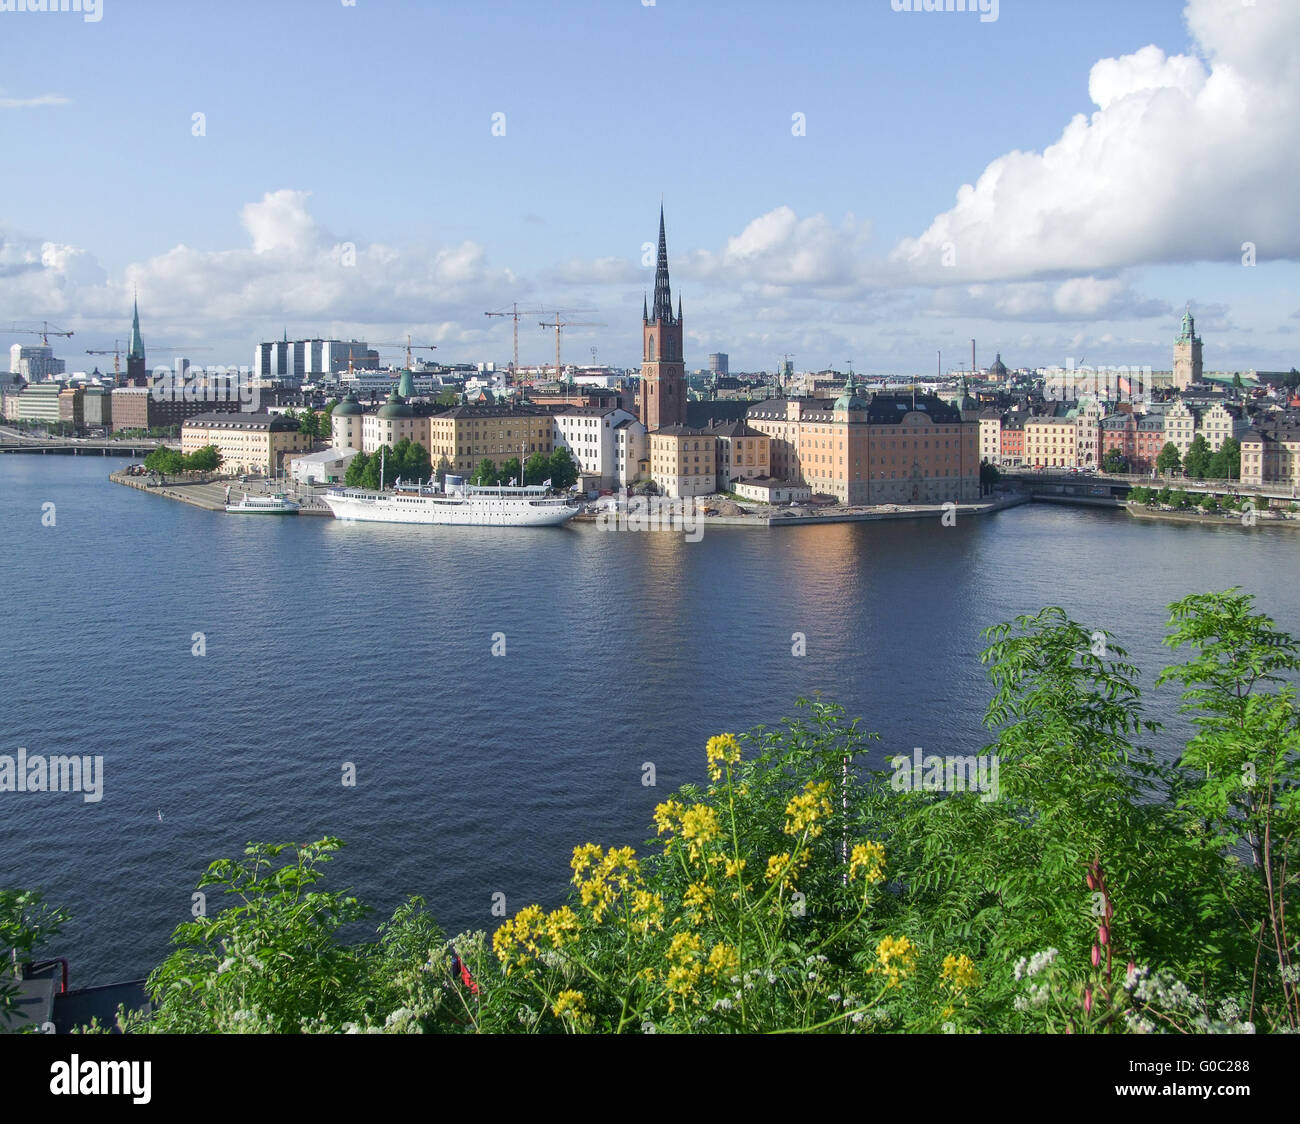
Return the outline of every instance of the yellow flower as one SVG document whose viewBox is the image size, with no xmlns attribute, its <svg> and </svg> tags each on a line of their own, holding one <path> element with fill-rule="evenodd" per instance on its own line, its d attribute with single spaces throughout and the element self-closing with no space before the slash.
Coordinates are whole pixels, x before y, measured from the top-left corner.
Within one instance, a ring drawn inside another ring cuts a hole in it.
<svg viewBox="0 0 1300 1124">
<path fill-rule="evenodd" d="M 684 809 L 682 804 L 674 798 L 656 807 L 653 818 L 657 828 L 657 834 L 675 831 L 680 825 Z"/>
<path fill-rule="evenodd" d="M 811 782 L 805 785 L 804 792 L 790 800 L 785 809 L 786 821 L 784 828 L 785 834 L 796 835 L 806 830 L 811 837 L 821 836 L 823 828 L 818 819 L 831 816 L 832 810 L 831 805 L 826 795 L 830 790 L 830 781 L 825 781 L 818 784 Z"/>
<path fill-rule="evenodd" d="M 603 852 L 601 846 L 591 843 L 587 843 L 574 849 L 571 864 L 574 874 L 573 880 L 576 884 L 581 880 L 588 868 L 601 860 Z"/>
<path fill-rule="evenodd" d="M 970 958 L 964 954 L 960 955 L 948 954 L 944 959 L 941 970 L 941 982 L 955 995 L 959 995 L 968 988 L 978 987 L 982 981 L 981 975 Z"/>
<path fill-rule="evenodd" d="M 737 973 L 740 965 L 739 954 L 736 948 L 725 943 L 720 943 L 711 950 L 708 960 L 707 969 L 710 974 L 716 978 L 729 977 Z"/>
<path fill-rule="evenodd" d="M 706 917 L 711 917 L 713 912 L 712 900 L 716 892 L 714 887 L 701 883 L 692 883 L 688 887 L 683 897 L 683 904 L 689 908 L 698 910 Z"/>
<path fill-rule="evenodd" d="M 513 962 L 521 965 L 529 959 L 529 954 L 536 956 L 540 950 L 536 939 L 544 934 L 546 915 L 538 905 L 530 905 L 519 911 L 514 918 L 503 923 L 493 935 L 493 948 L 508 972 Z"/>
<path fill-rule="evenodd" d="M 682 816 L 680 831 L 681 836 L 689 845 L 689 856 L 691 860 L 699 859 L 703 846 L 719 836 L 720 828 L 716 811 L 708 805 L 696 804 L 686 810 Z"/>
<path fill-rule="evenodd" d="M 852 881 L 860 870 L 865 881 L 869 886 L 882 880 L 884 876 L 885 852 L 883 845 L 877 842 L 868 842 L 854 845 L 850 857 L 849 877 Z"/>
<path fill-rule="evenodd" d="M 640 889 L 634 892 L 632 901 L 633 927 L 636 932 L 644 934 L 652 928 L 661 929 L 664 915 L 664 904 L 659 894 Z"/>
<path fill-rule="evenodd" d="M 567 906 L 563 906 L 548 915 L 546 925 L 546 933 L 553 946 L 557 948 L 562 947 L 565 943 L 576 939 L 578 934 L 581 930 L 581 924 L 576 914 Z"/>
<path fill-rule="evenodd" d="M 584 1013 L 585 1001 L 582 993 L 574 990 L 566 990 L 561 992 L 552 1008 L 553 1014 L 558 1018 L 565 1014 L 580 1015 Z"/>
<path fill-rule="evenodd" d="M 876 950 L 878 964 L 870 969 L 869 973 L 880 972 L 886 976 L 887 987 L 894 988 L 900 986 L 900 981 L 915 969 L 919 948 L 906 937 L 885 936 L 879 943 Z"/>
<path fill-rule="evenodd" d="M 725 875 L 729 878 L 739 878 L 746 865 L 746 860 L 742 858 L 737 860 L 729 859 L 726 860 L 726 866 Z"/>
<path fill-rule="evenodd" d="M 739 763 L 741 755 L 739 743 L 733 734 L 728 733 L 709 738 L 706 747 L 706 754 L 710 779 L 716 782 L 721 779 L 722 771 L 721 764 L 733 765 Z"/>
</svg>

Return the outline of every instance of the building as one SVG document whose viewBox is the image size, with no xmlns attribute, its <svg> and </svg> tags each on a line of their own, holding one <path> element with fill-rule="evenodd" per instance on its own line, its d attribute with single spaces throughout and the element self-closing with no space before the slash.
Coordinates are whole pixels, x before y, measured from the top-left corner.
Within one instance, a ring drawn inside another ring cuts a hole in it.
<svg viewBox="0 0 1300 1124">
<path fill-rule="evenodd" d="M 352 368 L 373 369 L 379 366 L 379 354 L 364 341 L 345 341 L 319 338 L 288 341 L 286 332 L 283 340 L 258 343 L 254 356 L 254 379 L 262 383 L 275 382 L 295 385 L 313 379 L 338 376 Z"/>
<path fill-rule="evenodd" d="M 1019 467 L 1025 463 L 1025 432 L 1024 427 L 1025 417 L 1024 413 L 1011 413 L 1001 419 L 999 437 L 1001 465 L 1009 467 Z"/>
<path fill-rule="evenodd" d="M 69 387 L 62 390 L 59 395 L 59 421 L 72 427 L 76 431 L 84 430 L 86 424 L 84 407 L 85 393 L 83 387 Z"/>
<path fill-rule="evenodd" d="M 1182 321 L 1181 332 L 1174 344 L 1173 363 L 1173 385 L 1180 390 L 1185 390 L 1190 386 L 1201 382 L 1203 373 L 1203 361 L 1202 340 L 1195 334 L 1194 319 L 1188 306 Z"/>
<path fill-rule="evenodd" d="M 312 438 L 300 432 L 296 420 L 263 412 L 212 411 L 189 417 L 182 426 L 181 441 L 182 453 L 188 455 L 208 445 L 214 446 L 222 457 L 221 468 L 223 472 L 275 475 L 283 468 L 285 454 L 309 451 Z"/>
<path fill-rule="evenodd" d="M 676 499 L 711 494 L 715 489 L 717 473 L 717 438 L 707 431 L 682 425 L 662 426 L 648 433 L 650 472 L 651 478 L 664 496 Z"/>
<path fill-rule="evenodd" d="M 1025 464 L 1035 467 L 1077 467 L 1078 448 L 1075 418 L 1070 410 L 1064 417 L 1053 414 L 1031 416 L 1024 422 Z"/>
<path fill-rule="evenodd" d="M 808 501 L 811 497 L 811 489 L 807 486 L 767 477 L 739 479 L 734 481 L 732 489 L 735 493 L 747 499 L 766 504 L 799 503 Z"/>
<path fill-rule="evenodd" d="M 1279 484 L 1296 489 L 1300 484 L 1300 426 L 1289 420 L 1273 423 L 1266 423 L 1252 430 L 1241 438 L 1241 484 Z"/>
<path fill-rule="evenodd" d="M 553 448 L 567 448 L 582 475 L 593 478 L 596 487 L 602 490 L 611 490 L 635 483 L 639 476 L 639 466 L 647 457 L 646 428 L 628 411 L 611 407 L 578 407 L 569 406 L 555 410 Z"/>
<path fill-rule="evenodd" d="M 872 505 L 884 503 L 936 503 L 976 500 L 979 495 L 978 421 L 964 421 L 954 407 L 931 394 L 876 394 L 867 401 L 860 397 L 852 375 L 842 394 L 833 403 L 821 398 L 776 399 L 750 406 L 746 422 L 771 438 L 771 476 L 810 486 L 814 493 L 829 495 L 848 505 Z"/>
<path fill-rule="evenodd" d="M 400 395 L 395 392 L 390 394 L 386 402 L 375 411 L 361 415 L 362 452 L 369 455 L 386 446 L 391 449 L 404 439 L 429 449 L 429 416 L 417 416 L 412 406 Z"/>
<path fill-rule="evenodd" d="M 640 422 L 651 432 L 665 427 L 685 425 L 687 393 L 682 345 L 682 310 L 680 296 L 676 317 L 672 310 L 663 210 L 661 205 L 658 251 L 653 309 L 643 307 L 643 357 L 640 386 Z"/>
<path fill-rule="evenodd" d="M 1075 462 L 1081 468 L 1099 466 L 1101 457 L 1100 426 L 1103 414 L 1101 403 L 1092 397 L 1080 401 L 1074 411 L 1076 447 Z"/>
<path fill-rule="evenodd" d="M 729 355 L 726 353 L 711 353 L 708 357 L 708 368 L 711 375 L 718 376 L 727 376 L 729 373 Z"/>
<path fill-rule="evenodd" d="M 66 365 L 64 361 L 54 358 L 52 348 L 47 345 L 39 345 L 29 346 L 15 343 L 10 349 L 10 374 L 19 375 L 28 382 L 36 382 L 60 376 L 65 373 Z"/>
<path fill-rule="evenodd" d="M 148 387 L 149 383 L 145 351 L 140 330 L 137 300 L 133 300 L 133 318 L 127 354 L 125 386 L 132 387 Z"/>
<path fill-rule="evenodd" d="M 1218 452 L 1224 441 L 1230 438 L 1239 440 L 1249 431 L 1250 425 L 1241 407 L 1217 402 L 1202 412 L 1198 433 L 1202 435 L 1213 452 Z"/>
<path fill-rule="evenodd" d="M 1201 424 L 1201 411 L 1188 406 L 1180 397 L 1164 413 L 1165 424 L 1164 428 L 1166 441 L 1174 444 L 1178 449 L 1181 458 L 1185 459 Z"/>
<path fill-rule="evenodd" d="M 555 446 L 555 419 L 550 412 L 535 407 L 487 405 L 483 406 L 458 406 L 427 419 L 430 427 L 429 452 L 435 469 L 445 456 L 453 473 L 470 476 L 484 459 L 491 460 L 499 469 L 509 460 L 518 459 L 523 463 L 535 452 L 549 457 Z"/>
<path fill-rule="evenodd" d="M 88 428 L 108 428 L 112 425 L 111 396 L 111 388 L 104 386 L 89 386 L 85 388 L 83 401 L 84 423 Z"/>
<path fill-rule="evenodd" d="M 989 408 L 981 411 L 978 416 L 979 430 L 979 453 L 981 462 L 997 465 L 1001 463 L 1001 415 L 997 410 Z"/>
<path fill-rule="evenodd" d="M 706 431 L 717 439 L 716 487 L 718 491 L 730 491 L 734 481 L 743 478 L 769 478 L 771 441 L 768 435 L 742 421 L 721 422 Z"/>
<path fill-rule="evenodd" d="M 113 433 L 125 430 L 148 430 L 182 425 L 185 420 L 207 412 L 237 412 L 241 405 L 237 399 L 226 402 L 205 401 L 198 399 L 185 401 L 184 396 L 158 393 L 148 386 L 125 386 L 114 388 L 111 393 L 111 413 Z"/>
<path fill-rule="evenodd" d="M 348 466 L 357 454 L 355 450 L 331 448 L 324 450 L 286 458 L 289 462 L 289 472 L 293 479 L 303 484 L 324 484 L 339 483 L 344 480 Z"/>
<path fill-rule="evenodd" d="M 61 420 L 60 397 L 65 388 L 62 383 L 56 382 L 29 383 L 18 395 L 12 397 L 12 413 L 8 420 L 22 421 L 47 425 L 57 423 Z M 11 399 L 7 396 L 7 406 Z"/>
</svg>

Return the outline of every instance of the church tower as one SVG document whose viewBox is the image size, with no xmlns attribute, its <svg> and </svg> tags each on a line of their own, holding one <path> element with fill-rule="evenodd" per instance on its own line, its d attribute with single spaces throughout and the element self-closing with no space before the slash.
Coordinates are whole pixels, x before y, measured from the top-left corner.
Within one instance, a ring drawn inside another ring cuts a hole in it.
<svg viewBox="0 0 1300 1124">
<path fill-rule="evenodd" d="M 682 345 L 682 311 L 680 297 L 676 317 L 672 311 L 663 209 L 661 205 L 657 262 L 653 308 L 643 306 L 643 360 L 641 374 L 639 410 L 641 422 L 652 432 L 669 426 L 686 424 L 686 386 Z"/>
<path fill-rule="evenodd" d="M 1202 340 L 1195 335 L 1194 321 L 1188 304 L 1182 323 L 1181 332 L 1174 345 L 1173 364 L 1173 382 L 1175 387 L 1185 391 L 1191 384 L 1201 382 L 1203 371 L 1202 348 Z"/>
<path fill-rule="evenodd" d="M 137 300 L 134 304 L 133 320 L 127 355 L 126 385 L 134 387 L 149 386 L 146 365 L 146 358 L 141 336 Z"/>
</svg>

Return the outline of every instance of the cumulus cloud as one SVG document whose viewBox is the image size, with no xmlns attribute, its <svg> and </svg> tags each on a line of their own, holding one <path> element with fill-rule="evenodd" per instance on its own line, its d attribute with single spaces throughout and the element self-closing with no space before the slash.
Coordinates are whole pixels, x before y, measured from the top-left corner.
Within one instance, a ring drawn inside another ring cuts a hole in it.
<svg viewBox="0 0 1300 1124">
<path fill-rule="evenodd" d="M 1300 5 L 1291 0 L 1261 0 L 1249 6 L 1234 0 L 1189 0 L 1185 16 L 1197 53 L 1170 56 L 1154 45 L 1093 65 L 1088 90 L 1097 110 L 1069 121 L 1058 140 L 1040 153 L 1013 151 L 990 162 L 975 184 L 961 187 L 954 207 L 936 217 L 927 230 L 896 245 L 889 262 L 903 274 L 924 282 L 1016 280 L 1107 271 L 1140 264 L 1237 260 L 1243 242 L 1255 242 L 1260 259 L 1300 257 L 1300 225 L 1294 221 L 1294 186 L 1300 177 L 1300 59 L 1293 47 L 1300 38 Z"/>
</svg>

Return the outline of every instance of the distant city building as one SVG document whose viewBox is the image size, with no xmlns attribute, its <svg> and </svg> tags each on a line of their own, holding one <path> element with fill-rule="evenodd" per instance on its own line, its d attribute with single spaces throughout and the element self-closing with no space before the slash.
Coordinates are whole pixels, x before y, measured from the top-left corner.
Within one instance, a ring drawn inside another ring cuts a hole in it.
<svg viewBox="0 0 1300 1124">
<path fill-rule="evenodd" d="M 729 374 L 729 357 L 727 353 L 711 353 L 708 357 L 708 366 L 709 372 L 715 376 L 720 375 L 724 376 Z"/>
<path fill-rule="evenodd" d="M 147 387 L 149 383 L 145 351 L 140 330 L 138 307 L 138 300 L 133 300 L 133 318 L 127 354 L 125 385 L 129 387 Z"/>
<path fill-rule="evenodd" d="M 186 419 L 208 412 L 239 411 L 240 405 L 238 399 L 227 402 L 217 402 L 198 400 L 186 401 L 183 396 L 157 395 L 147 386 L 129 386 L 113 388 L 111 398 L 112 432 L 127 430 L 143 430 L 180 426 Z"/>
<path fill-rule="evenodd" d="M 316 338 L 289 341 L 286 334 L 282 340 L 258 343 L 254 356 L 254 378 L 266 382 L 274 381 L 295 384 L 324 377 L 338 376 L 352 368 L 373 369 L 379 367 L 379 354 L 364 341 L 346 341 Z"/>
<path fill-rule="evenodd" d="M 663 210 L 661 205 L 657 262 L 653 309 L 646 308 L 643 301 L 643 355 L 640 386 L 640 420 L 650 432 L 670 426 L 680 426 L 685 423 L 687 395 L 682 343 L 683 337 L 681 298 L 675 317 L 672 308 Z"/>
<path fill-rule="evenodd" d="M 47 345 L 29 345 L 15 344 L 10 347 L 10 362 L 9 369 L 11 374 L 19 375 L 28 382 L 36 382 L 63 375 L 66 369 L 65 361 L 53 357 L 53 348 Z"/>
<path fill-rule="evenodd" d="M 64 389 L 61 383 L 55 382 L 30 383 L 18 395 L 6 395 L 6 419 L 11 420 L 50 424 L 61 421 L 60 404 L 60 396 Z"/>
<path fill-rule="evenodd" d="M 1173 385 L 1178 389 L 1183 390 L 1202 381 L 1203 368 L 1202 341 L 1195 333 L 1194 319 L 1189 306 L 1185 312 L 1180 334 L 1174 344 L 1173 365 Z"/>
</svg>

